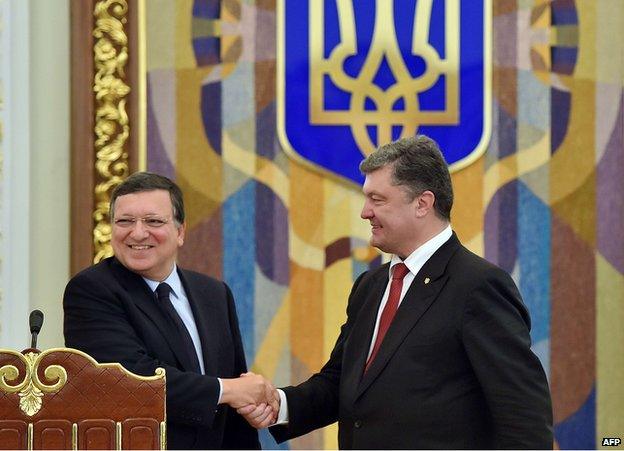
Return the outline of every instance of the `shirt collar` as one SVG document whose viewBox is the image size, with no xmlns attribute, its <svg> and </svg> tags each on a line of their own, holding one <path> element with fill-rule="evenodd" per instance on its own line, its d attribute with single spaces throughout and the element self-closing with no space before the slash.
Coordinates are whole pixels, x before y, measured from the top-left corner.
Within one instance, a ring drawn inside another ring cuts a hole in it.
<svg viewBox="0 0 624 451">
<path fill-rule="evenodd" d="M 180 277 L 177 270 L 177 265 L 174 263 L 173 269 L 167 278 L 162 281 L 157 281 L 153 280 L 143 277 L 143 279 L 148 285 L 152 291 L 155 291 L 158 286 L 161 282 L 167 283 L 171 287 L 172 293 L 176 298 L 179 298 L 182 289 L 182 285 Z"/>
<path fill-rule="evenodd" d="M 401 260 L 397 255 L 393 255 L 391 261 L 389 271 L 389 277 L 392 277 L 392 270 L 394 266 L 399 263 L 404 263 L 408 268 L 412 274 L 416 275 L 427 261 L 452 235 L 452 229 L 450 223 L 445 229 L 424 243 L 410 254 L 405 260 Z"/>
</svg>

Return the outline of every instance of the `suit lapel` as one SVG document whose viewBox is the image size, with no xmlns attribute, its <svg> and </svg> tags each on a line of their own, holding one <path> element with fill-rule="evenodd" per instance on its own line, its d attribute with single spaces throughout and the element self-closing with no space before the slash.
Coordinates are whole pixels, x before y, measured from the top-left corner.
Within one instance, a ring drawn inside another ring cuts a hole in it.
<svg viewBox="0 0 624 451">
<path fill-rule="evenodd" d="M 121 283 L 128 293 L 130 298 L 141 311 L 154 323 L 173 352 L 180 366 L 188 371 L 192 371 L 193 365 L 189 360 L 188 354 L 179 333 L 174 325 L 164 315 L 156 303 L 157 301 L 153 293 L 142 277 L 125 268 L 116 258 L 114 261 L 112 267 Z"/>
<path fill-rule="evenodd" d="M 202 292 L 201 288 L 192 283 L 185 275 L 184 271 L 178 267 L 179 275 L 187 295 L 188 300 L 191 307 L 199 335 L 202 348 L 202 357 L 206 375 L 218 375 L 218 350 L 216 346 L 218 342 L 217 338 L 211 335 L 212 331 L 216 331 L 221 330 L 213 322 L 217 316 L 215 312 L 211 312 L 211 303 L 207 302 L 199 302 L 199 300 L 205 298 L 206 294 Z"/>
<path fill-rule="evenodd" d="M 381 266 L 373 277 L 370 288 L 353 326 L 349 337 L 346 342 L 343 357 L 343 376 L 346 387 L 357 387 L 361 380 L 363 373 L 377 314 L 382 297 L 388 281 L 388 264 Z"/>
<path fill-rule="evenodd" d="M 454 232 L 452 237 L 435 252 L 415 277 L 398 309 L 395 317 L 386 334 L 376 357 L 363 377 L 357 390 L 356 397 L 360 396 L 371 384 L 377 377 L 409 333 L 416 325 L 420 319 L 437 298 L 448 278 L 445 270 L 449 260 L 455 251 L 459 248 L 460 244 Z M 373 317 L 373 324 L 370 328 L 372 336 L 372 327 L 374 327 L 375 317 Z"/>
</svg>

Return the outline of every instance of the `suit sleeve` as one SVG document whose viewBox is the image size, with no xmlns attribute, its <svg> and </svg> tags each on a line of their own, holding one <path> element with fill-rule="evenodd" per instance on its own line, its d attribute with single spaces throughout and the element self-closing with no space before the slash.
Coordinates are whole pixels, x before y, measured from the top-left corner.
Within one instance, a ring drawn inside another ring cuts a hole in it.
<svg viewBox="0 0 624 451">
<path fill-rule="evenodd" d="M 260 449 L 260 445 L 257 431 L 241 416 L 232 408 L 226 405 L 227 413 L 223 443 L 223 449 Z M 228 286 L 224 284 L 226 289 L 228 309 L 228 317 L 233 336 L 235 352 L 235 371 L 238 375 L 247 372 L 247 368 L 238 321 L 235 304 L 232 293 Z"/>
<path fill-rule="evenodd" d="M 480 285 L 471 293 L 465 306 L 462 333 L 465 349 L 484 393 L 490 412 L 496 436 L 495 448 L 503 449 L 553 449 L 551 400 L 547 380 L 540 362 L 530 348 L 530 318 L 516 287 L 509 275 L 498 269 L 491 269 Z"/>
<path fill-rule="evenodd" d="M 271 426 L 270 431 L 278 443 L 303 435 L 309 432 L 336 422 L 339 414 L 339 393 L 342 365 L 343 349 L 359 310 L 359 306 L 356 302 L 356 291 L 366 273 L 362 273 L 355 282 L 350 294 L 347 309 L 347 321 L 343 326 L 329 359 L 320 371 L 298 386 L 283 387 L 288 405 L 289 420 L 287 425 Z"/>
<path fill-rule="evenodd" d="M 80 274 L 68 283 L 64 295 L 64 333 L 66 346 L 79 349 L 87 353 L 100 362 L 119 362 L 128 370 L 140 375 L 153 375 L 157 366 L 166 369 L 167 405 L 168 420 L 183 424 L 212 427 L 217 409 L 219 393 L 219 383 L 216 377 L 204 376 L 196 373 L 184 372 L 149 355 L 145 348 L 144 341 L 132 324 L 116 290 L 115 284 L 89 275 Z"/>
</svg>

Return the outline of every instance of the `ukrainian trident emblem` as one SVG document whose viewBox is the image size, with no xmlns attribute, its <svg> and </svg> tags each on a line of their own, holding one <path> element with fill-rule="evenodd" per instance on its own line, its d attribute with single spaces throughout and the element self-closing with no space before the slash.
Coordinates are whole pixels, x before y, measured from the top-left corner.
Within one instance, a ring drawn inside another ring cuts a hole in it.
<svg viewBox="0 0 624 451">
<path fill-rule="evenodd" d="M 278 131 L 281 143 L 288 152 L 312 165 L 361 183 L 358 162 L 378 146 L 392 140 L 421 133 L 426 134 L 438 141 L 452 170 L 467 165 L 481 154 L 487 146 L 490 129 L 491 63 L 490 58 L 491 0 L 282 0 L 278 5 Z"/>
</svg>

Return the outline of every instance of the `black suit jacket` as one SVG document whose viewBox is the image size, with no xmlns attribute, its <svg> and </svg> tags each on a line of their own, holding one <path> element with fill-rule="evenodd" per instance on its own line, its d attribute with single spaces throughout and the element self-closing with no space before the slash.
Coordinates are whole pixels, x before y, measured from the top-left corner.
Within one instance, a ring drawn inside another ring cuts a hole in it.
<svg viewBox="0 0 624 451">
<path fill-rule="evenodd" d="M 218 377 L 237 377 L 247 370 L 233 297 L 226 284 L 196 272 L 177 269 L 189 300 L 202 344 L 205 375 L 189 371 L 188 356 L 174 324 L 168 321 L 156 304 L 153 292 L 141 277 L 125 268 L 119 261 L 112 257 L 79 273 L 67 285 L 64 296 L 64 332 L 66 346 L 79 349 L 91 355 L 99 362 L 119 362 L 128 370 L 141 375 L 153 375 L 157 367 L 166 368 L 167 408 L 167 439 L 169 448 L 236 448 L 259 448 L 257 432 L 249 426 L 243 418 L 227 406 L 217 405 L 219 394 Z"/>
<path fill-rule="evenodd" d="M 552 447 L 552 416 L 550 396 L 546 378 L 540 363 L 530 349 L 530 318 L 516 287 L 508 274 L 464 248 L 454 235 L 429 259 L 415 278 L 399 308 L 376 357 L 365 375 L 363 371 L 381 298 L 388 282 L 388 264 L 361 275 L 355 282 L 348 301 L 347 318 L 329 360 L 321 371 L 299 386 L 284 388 L 288 402 L 289 422 L 287 426 L 274 426 L 270 431 L 279 442 L 339 421 L 339 448 L 425 449 L 492 448 L 525 448 L 536 449 Z"/>
</svg>

